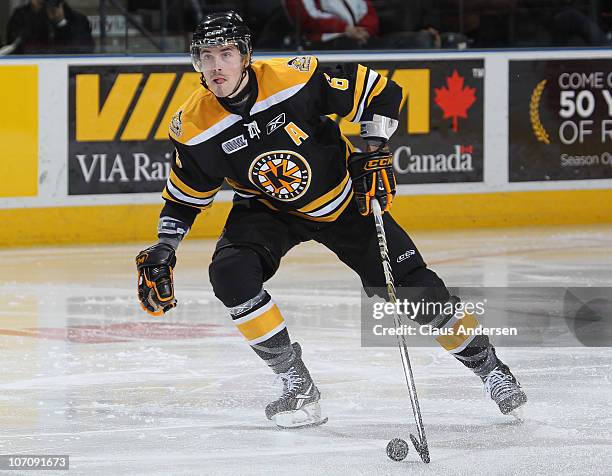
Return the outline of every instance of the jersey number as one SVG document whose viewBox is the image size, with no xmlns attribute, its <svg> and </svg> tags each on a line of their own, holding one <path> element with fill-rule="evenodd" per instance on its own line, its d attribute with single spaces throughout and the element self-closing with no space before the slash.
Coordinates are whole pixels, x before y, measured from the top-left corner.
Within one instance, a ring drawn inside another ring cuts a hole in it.
<svg viewBox="0 0 612 476">
<path fill-rule="evenodd" d="M 349 83 L 347 79 L 337 78 L 331 78 L 328 74 L 324 73 L 324 75 L 326 79 L 331 87 L 343 91 L 348 89 L 349 85 Z"/>
</svg>

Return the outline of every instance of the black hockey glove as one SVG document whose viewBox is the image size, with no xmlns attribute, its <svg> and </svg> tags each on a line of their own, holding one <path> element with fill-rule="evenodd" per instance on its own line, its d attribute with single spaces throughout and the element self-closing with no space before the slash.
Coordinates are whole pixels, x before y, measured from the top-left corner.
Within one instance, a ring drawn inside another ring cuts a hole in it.
<svg viewBox="0 0 612 476">
<path fill-rule="evenodd" d="M 391 208 L 393 198 L 396 192 L 396 183 L 394 175 L 392 163 L 393 157 L 387 148 L 371 152 L 357 152 L 350 155 L 348 159 L 348 170 L 352 180 L 355 197 L 361 214 L 365 216 L 369 215 L 372 211 L 371 204 L 371 199 L 376 198 L 379 202 L 383 213 Z"/>
<path fill-rule="evenodd" d="M 173 276 L 172 271 L 176 262 L 175 251 L 170 245 L 163 243 L 158 243 L 140 252 L 136 258 L 137 269 L 138 273 L 138 295 L 142 309 L 154 316 L 159 316 L 176 306 L 176 300 L 174 295 Z"/>
</svg>

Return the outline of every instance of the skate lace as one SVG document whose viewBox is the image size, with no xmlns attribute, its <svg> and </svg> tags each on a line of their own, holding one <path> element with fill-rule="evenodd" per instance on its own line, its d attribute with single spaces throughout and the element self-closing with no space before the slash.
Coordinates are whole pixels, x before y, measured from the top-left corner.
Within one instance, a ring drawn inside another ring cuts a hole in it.
<svg viewBox="0 0 612 476">
<path fill-rule="evenodd" d="M 290 394 L 299 389 L 304 380 L 298 373 L 293 366 L 287 372 L 281 373 L 277 375 L 277 380 L 282 381 L 284 389 L 283 396 Z"/>
<path fill-rule="evenodd" d="M 486 394 L 491 397 L 494 401 L 498 402 L 515 393 L 516 389 L 516 385 L 512 376 L 499 369 L 495 369 L 488 374 L 485 378 L 484 387 Z"/>
</svg>

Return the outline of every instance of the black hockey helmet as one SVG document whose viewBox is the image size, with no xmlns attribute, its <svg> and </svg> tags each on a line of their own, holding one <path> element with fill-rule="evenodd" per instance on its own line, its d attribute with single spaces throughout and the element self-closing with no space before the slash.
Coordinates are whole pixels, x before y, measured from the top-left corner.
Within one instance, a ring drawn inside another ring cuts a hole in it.
<svg viewBox="0 0 612 476">
<path fill-rule="evenodd" d="M 249 28 L 240 15 L 232 11 L 213 13 L 206 16 L 198 25 L 195 30 L 191 44 L 191 51 L 192 63 L 196 71 L 201 72 L 200 53 L 201 48 L 208 47 L 230 45 L 235 45 L 243 56 L 248 55 L 249 63 L 252 52 L 251 34 Z"/>
</svg>

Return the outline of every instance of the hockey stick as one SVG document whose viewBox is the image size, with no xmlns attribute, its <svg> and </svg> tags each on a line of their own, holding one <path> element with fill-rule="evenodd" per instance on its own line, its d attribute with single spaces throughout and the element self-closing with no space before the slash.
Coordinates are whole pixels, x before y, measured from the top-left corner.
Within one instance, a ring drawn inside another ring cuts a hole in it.
<svg viewBox="0 0 612 476">
<path fill-rule="evenodd" d="M 417 452 L 424 463 L 430 463 L 430 456 L 421 415 L 414 378 L 409 358 L 406 341 L 404 336 L 397 333 L 398 345 L 402 361 L 404 372 L 409 393 L 414 417 L 416 423 L 418 435 L 418 439 L 411 433 L 410 438 Z M 397 302 L 396 291 L 394 283 L 390 261 L 388 253 L 388 249 L 381 208 L 376 198 L 371 200 L 383 270 L 387 287 L 387 291 L 390 302 L 394 304 Z M 397 310 L 394 314 L 395 325 L 398 328 L 402 327 Z"/>
</svg>

